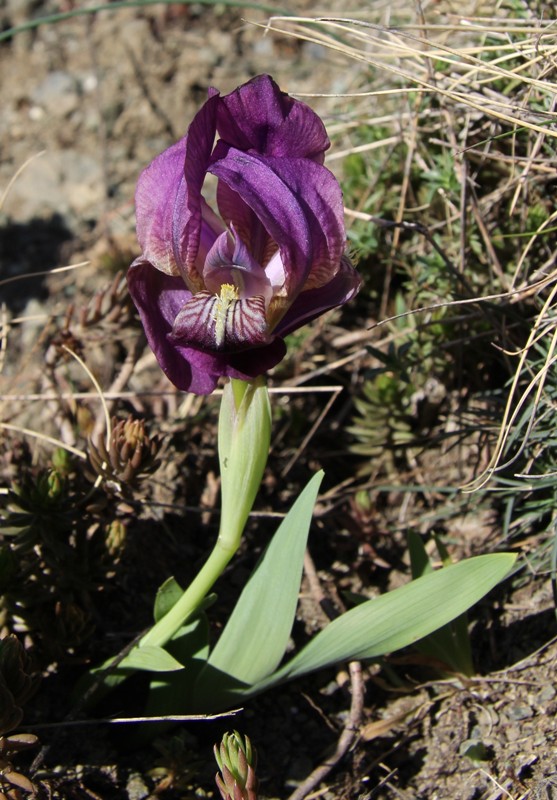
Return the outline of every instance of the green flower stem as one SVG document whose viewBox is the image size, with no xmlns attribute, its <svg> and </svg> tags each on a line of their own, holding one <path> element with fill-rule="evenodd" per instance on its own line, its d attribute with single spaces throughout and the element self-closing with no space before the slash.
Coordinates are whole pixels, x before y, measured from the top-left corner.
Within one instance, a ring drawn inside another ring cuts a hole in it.
<svg viewBox="0 0 557 800">
<path fill-rule="evenodd" d="M 227 542 L 225 537 L 220 535 L 208 559 L 180 599 L 145 635 L 139 642 L 138 648 L 146 645 L 157 646 L 164 646 L 202 603 L 216 581 L 220 576 L 237 550 L 240 543 L 241 531 L 237 541 Z"/>
<path fill-rule="evenodd" d="M 221 478 L 221 521 L 218 539 L 207 561 L 180 599 L 142 638 L 138 646 L 164 646 L 198 608 L 239 547 L 244 528 L 261 482 L 268 455 L 271 431 L 271 414 L 268 392 L 263 377 L 250 382 L 232 380 L 225 387 L 220 408 L 218 437 Z"/>
</svg>

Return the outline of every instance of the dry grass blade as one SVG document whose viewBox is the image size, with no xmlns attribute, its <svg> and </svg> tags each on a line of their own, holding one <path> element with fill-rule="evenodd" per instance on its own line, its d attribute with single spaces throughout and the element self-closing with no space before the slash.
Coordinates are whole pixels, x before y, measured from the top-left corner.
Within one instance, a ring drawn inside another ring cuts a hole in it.
<svg viewBox="0 0 557 800">
<path fill-rule="evenodd" d="M 485 486 L 494 472 L 510 465 L 523 451 L 536 419 L 536 413 L 543 391 L 544 384 L 548 374 L 557 359 L 554 354 L 557 346 L 557 331 L 552 320 L 548 320 L 548 314 L 552 308 L 557 294 L 557 284 L 555 284 L 548 296 L 532 327 L 526 344 L 520 352 L 520 358 L 511 384 L 497 440 L 489 464 L 473 482 L 462 488 L 466 491 L 475 491 Z M 547 350 L 544 366 L 535 373 L 516 402 L 515 398 L 525 371 L 528 370 L 528 355 L 541 336 L 546 335 L 546 328 L 548 324 L 553 330 L 551 342 Z M 535 388 L 532 412 L 521 444 L 510 460 L 501 464 L 506 445 L 515 423 Z"/>
<path fill-rule="evenodd" d="M 481 25 L 469 24 L 463 19 L 460 24 L 434 25 L 398 24 L 392 27 L 353 19 L 318 17 L 272 17 L 265 29 L 325 47 L 343 57 L 372 66 L 382 75 L 388 74 L 399 82 L 402 91 L 419 88 L 453 103 L 457 108 L 489 116 L 498 122 L 523 127 L 553 138 L 557 137 L 557 116 L 552 108 L 557 86 L 543 70 L 557 58 L 557 29 L 554 22 L 541 23 L 524 21 L 521 26 L 511 26 L 500 20 L 486 20 Z M 496 84 L 502 81 L 519 81 L 521 87 L 536 91 L 520 105 L 503 94 Z M 511 69 L 502 65 L 518 58 L 521 62 Z M 547 104 L 547 109 L 533 107 L 535 102 Z M 444 43 L 448 37 L 456 42 L 452 47 Z M 509 41 L 510 36 L 523 37 L 520 41 Z M 488 38 L 497 40 L 497 44 L 485 44 Z M 541 76 L 531 75 L 537 67 Z M 403 9 L 395 9 L 404 17 Z"/>
<path fill-rule="evenodd" d="M 86 266 L 91 262 L 87 261 L 83 261 L 77 263 L 61 267 L 54 268 L 50 270 L 44 270 L 10 277 L 0 281 L 0 287 L 13 283 L 30 279 L 35 279 L 39 277 L 47 276 L 75 270 Z"/>
<path fill-rule="evenodd" d="M 0 196 L 0 211 L 1 211 L 8 196 L 11 189 L 19 177 L 32 162 L 43 155 L 45 152 L 44 150 L 35 154 L 26 160 L 17 170 L 8 183 L 5 189 Z"/>
<path fill-rule="evenodd" d="M 0 421 L 0 429 L 2 429 L 25 435 L 38 440 L 46 442 L 58 448 L 66 450 L 81 459 L 86 460 L 87 456 L 85 452 L 51 436 L 26 428 L 16 425 L 10 424 Z"/>
</svg>

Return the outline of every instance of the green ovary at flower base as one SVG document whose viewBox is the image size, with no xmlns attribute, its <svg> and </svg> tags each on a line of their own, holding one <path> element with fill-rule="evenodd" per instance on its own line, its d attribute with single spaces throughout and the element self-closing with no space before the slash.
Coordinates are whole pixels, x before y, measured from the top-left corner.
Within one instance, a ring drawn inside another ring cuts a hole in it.
<svg viewBox="0 0 557 800">
<path fill-rule="evenodd" d="M 239 541 L 259 487 L 266 464 L 270 444 L 271 430 L 271 412 L 268 394 L 263 378 L 251 382 L 233 380 L 224 387 L 219 419 L 218 442 L 221 479 L 221 521 L 219 539 L 223 546 L 237 549 Z"/>
</svg>

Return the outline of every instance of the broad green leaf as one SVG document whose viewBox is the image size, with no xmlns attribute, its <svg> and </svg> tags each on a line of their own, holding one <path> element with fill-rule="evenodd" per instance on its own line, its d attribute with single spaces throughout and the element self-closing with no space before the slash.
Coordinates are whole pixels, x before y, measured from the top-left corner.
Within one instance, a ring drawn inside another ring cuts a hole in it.
<svg viewBox="0 0 557 800">
<path fill-rule="evenodd" d="M 169 610 L 173 607 L 183 594 L 183 590 L 174 577 L 169 577 L 159 588 L 156 595 L 154 607 L 154 619 L 155 623 L 164 617 Z"/>
<path fill-rule="evenodd" d="M 432 572 L 433 568 L 426 550 L 422 537 L 417 533 L 410 531 L 407 536 L 407 541 L 410 559 L 411 573 L 414 580 Z"/>
<path fill-rule="evenodd" d="M 299 594 L 305 549 L 317 493 L 324 474 L 320 471 L 310 481 L 294 504 L 276 532 L 245 587 L 232 613 L 226 626 L 208 660 L 208 669 L 200 675 L 200 691 L 205 681 L 211 683 L 209 676 L 215 670 L 248 685 L 258 682 L 274 671 L 283 657 L 291 632 Z"/>
<path fill-rule="evenodd" d="M 474 667 L 472 653 L 468 631 L 468 615 L 463 613 L 447 624 L 438 629 L 415 644 L 418 651 L 434 659 L 453 671 L 468 676 L 474 675 Z M 433 572 L 433 567 L 430 561 L 422 537 L 411 531 L 408 535 L 408 543 L 412 575 L 414 579 Z M 435 541 L 438 552 L 443 564 L 446 568 L 451 565 L 450 555 L 441 540 L 436 537 Z"/>
<path fill-rule="evenodd" d="M 206 613 L 202 613 L 182 627 L 166 646 L 169 652 L 184 665 L 184 669 L 171 672 L 153 674 L 149 687 L 145 708 L 145 716 L 160 717 L 191 713 L 194 703 L 192 695 L 196 678 L 205 663 L 209 653 L 208 639 L 209 635 L 209 627 Z M 170 726 L 168 722 L 150 723 L 137 725 L 127 735 L 127 744 L 136 747 L 143 746 L 155 738 L 164 734 Z"/>
<path fill-rule="evenodd" d="M 140 670 L 158 672 L 168 672 L 183 669 L 183 665 L 165 650 L 161 647 L 151 645 L 147 645 L 142 647 L 136 647 L 118 664 L 118 669 L 133 670 Z"/>
<path fill-rule="evenodd" d="M 374 658 L 410 645 L 431 633 L 461 614 L 479 600 L 508 574 L 516 558 L 513 554 L 496 554 L 475 557 L 424 576 L 378 598 L 370 600 L 347 612 L 332 622 L 322 631 L 294 658 L 271 676 L 243 692 L 244 696 L 251 695 L 277 684 L 346 660 Z"/>
</svg>

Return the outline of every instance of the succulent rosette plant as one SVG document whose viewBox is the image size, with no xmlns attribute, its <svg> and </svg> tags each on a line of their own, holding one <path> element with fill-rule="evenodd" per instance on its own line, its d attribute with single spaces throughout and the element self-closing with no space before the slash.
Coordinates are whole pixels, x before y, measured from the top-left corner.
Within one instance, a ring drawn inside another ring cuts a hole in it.
<svg viewBox="0 0 557 800">
<path fill-rule="evenodd" d="M 306 105 L 286 95 L 268 75 L 260 75 L 224 97 L 212 89 L 206 102 L 195 116 L 185 137 L 156 158 L 141 174 L 136 193 L 137 235 L 143 254 L 133 262 L 128 273 L 129 288 L 144 325 L 148 341 L 165 373 L 178 388 L 200 394 L 212 393 L 220 376 L 249 381 L 276 365 L 286 354 L 285 336 L 326 311 L 347 302 L 358 291 L 360 280 L 344 251 L 346 242 L 341 189 L 332 173 L 323 165 L 324 154 L 330 143 L 321 119 Z M 216 177 L 216 213 L 203 198 L 202 189 L 208 173 Z"/>
</svg>

